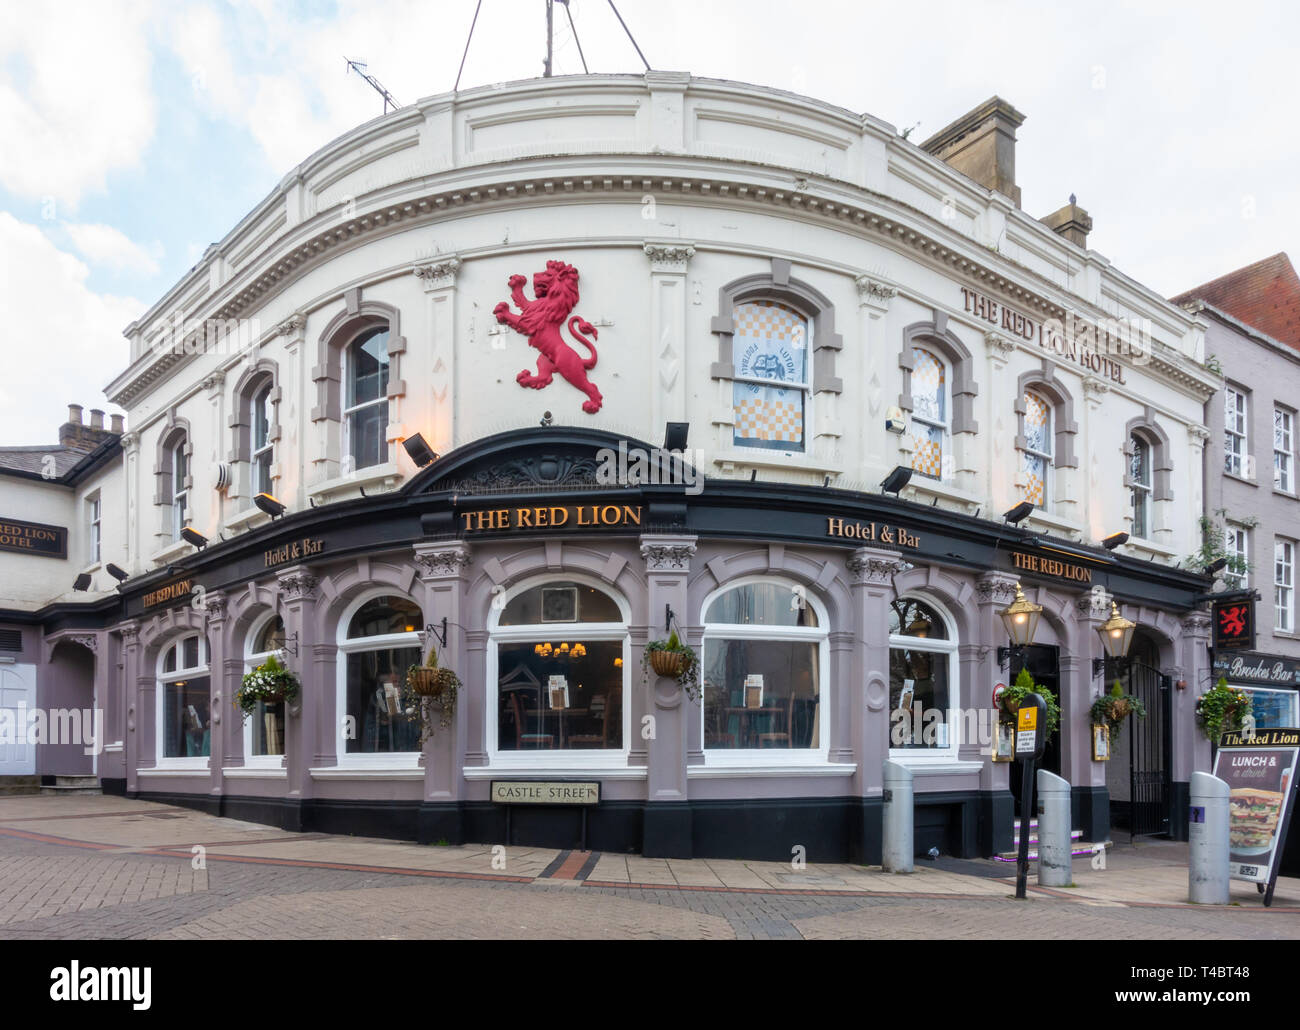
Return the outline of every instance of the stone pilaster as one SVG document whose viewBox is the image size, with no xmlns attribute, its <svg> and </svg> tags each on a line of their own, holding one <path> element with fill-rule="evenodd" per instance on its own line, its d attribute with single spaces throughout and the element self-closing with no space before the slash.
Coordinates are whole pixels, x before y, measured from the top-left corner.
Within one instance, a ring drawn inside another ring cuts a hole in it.
<svg viewBox="0 0 1300 1030">
<path fill-rule="evenodd" d="M 429 390 L 424 393 L 419 403 L 433 406 L 429 412 L 415 410 L 408 412 L 407 421 L 418 422 L 431 448 L 438 453 L 445 453 L 453 449 L 455 436 L 457 392 L 456 337 L 458 331 L 456 304 L 456 279 L 462 263 L 456 255 L 445 255 L 414 268 L 413 273 L 421 282 L 426 298 L 426 326 L 425 357 L 427 363 Z M 406 435 L 413 435 L 414 430 L 408 430 Z"/>
<path fill-rule="evenodd" d="M 140 660 L 139 625 L 135 620 L 119 624 L 115 629 L 121 641 L 121 662 L 117 672 L 117 687 L 118 695 L 116 733 L 113 739 L 122 741 L 122 750 L 116 757 L 121 764 L 120 772 L 113 774 L 126 779 L 128 792 L 138 789 L 136 770 L 140 763 L 139 739 L 136 730 L 136 714 L 139 709 L 138 681 Z M 108 774 L 101 771 L 101 776 Z"/>
<path fill-rule="evenodd" d="M 288 664 L 299 676 L 302 686 L 299 704 L 286 706 L 285 765 L 287 771 L 285 829 L 301 830 L 303 805 L 312 794 L 311 767 L 335 765 L 337 732 L 335 673 L 336 646 L 333 640 L 318 641 L 315 635 L 317 588 L 317 577 L 305 566 L 294 566 L 278 572 L 276 586 L 286 641 L 297 640 L 298 654 L 288 658 Z"/>
<path fill-rule="evenodd" d="M 882 363 L 871 362 L 870 378 L 865 385 L 865 400 L 868 417 L 862 419 L 862 459 L 869 476 L 883 475 L 897 463 L 895 446 L 899 441 L 885 429 L 886 410 L 893 402 L 887 400 L 886 384 L 879 374 Z M 869 275 L 860 275 L 855 279 L 859 300 L 859 336 L 864 342 L 864 353 L 885 354 L 888 348 L 885 319 L 891 301 L 898 293 L 898 289 L 881 278 Z"/>
<path fill-rule="evenodd" d="M 206 622 L 205 630 L 209 651 L 208 655 L 210 694 L 209 779 L 209 792 L 215 799 L 223 793 L 224 767 L 230 759 L 230 737 L 243 728 L 230 699 L 239 682 L 231 682 L 232 670 L 229 666 L 233 657 L 227 631 L 227 600 L 224 594 L 217 592 L 206 592 L 203 597 L 203 606 Z M 242 661 L 234 664 L 242 672 Z"/>
<path fill-rule="evenodd" d="M 651 265 L 650 294 L 650 375 L 653 379 L 651 424 L 658 428 L 670 421 L 686 421 L 688 343 L 686 327 L 688 265 L 695 252 L 693 245 L 683 241 L 645 241 L 643 249 Z"/>
</svg>

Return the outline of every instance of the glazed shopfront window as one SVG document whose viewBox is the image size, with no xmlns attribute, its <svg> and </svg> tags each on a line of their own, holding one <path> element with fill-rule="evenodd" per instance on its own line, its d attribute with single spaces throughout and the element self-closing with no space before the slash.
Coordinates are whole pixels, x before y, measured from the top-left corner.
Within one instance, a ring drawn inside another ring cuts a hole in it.
<svg viewBox="0 0 1300 1030">
<path fill-rule="evenodd" d="M 622 751 L 625 746 L 623 711 L 628 669 L 628 635 L 626 621 L 617 601 L 603 590 L 578 582 L 558 580 L 525 588 L 506 603 L 492 632 L 497 684 L 496 747 L 499 752 L 554 751 Z"/>
<path fill-rule="evenodd" d="M 284 702 L 268 705 L 259 701 L 255 710 L 244 719 L 244 742 L 246 759 L 277 758 L 284 755 L 285 707 Z M 248 651 L 245 658 L 245 671 L 250 672 L 265 662 L 273 654 L 283 662 L 284 657 L 280 652 L 286 640 L 282 618 L 272 614 L 249 636 Z"/>
<path fill-rule="evenodd" d="M 164 651 L 160 661 L 158 716 L 158 759 L 163 760 L 202 759 L 205 766 L 210 750 L 211 726 L 210 674 L 206 639 L 198 635 L 190 635 L 175 642 Z"/>
<path fill-rule="evenodd" d="M 733 309 L 733 349 L 735 368 L 733 388 L 734 446 L 801 452 L 805 449 L 805 427 L 810 343 L 810 322 L 788 306 L 772 301 L 753 301 L 735 305 Z"/>
<path fill-rule="evenodd" d="M 407 753 L 420 751 L 418 721 L 407 716 L 401 698 L 407 668 L 422 661 L 420 634 L 424 627 L 421 607 L 404 597 L 388 595 L 368 599 L 349 620 L 345 638 L 339 643 L 342 684 L 343 742 L 346 755 Z"/>
<path fill-rule="evenodd" d="M 954 715 L 956 688 L 955 664 L 957 644 L 945 618 L 935 607 L 914 598 L 902 597 L 890 603 L 890 749 L 912 753 L 955 750 Z"/>
<path fill-rule="evenodd" d="M 825 731 L 821 724 L 821 685 L 824 679 L 827 632 L 825 615 L 802 588 L 779 582 L 763 581 L 738 585 L 720 594 L 705 606 L 705 631 L 702 656 L 704 748 L 721 751 L 822 750 Z"/>
</svg>

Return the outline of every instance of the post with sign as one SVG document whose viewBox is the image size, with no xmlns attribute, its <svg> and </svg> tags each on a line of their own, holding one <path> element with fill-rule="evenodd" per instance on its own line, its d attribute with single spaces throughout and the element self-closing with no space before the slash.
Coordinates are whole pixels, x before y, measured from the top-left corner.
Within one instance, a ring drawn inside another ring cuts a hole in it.
<svg viewBox="0 0 1300 1030">
<path fill-rule="evenodd" d="M 1040 694 L 1032 693 L 1025 696 L 1018 709 L 1015 748 L 1015 758 L 1022 766 L 1022 782 L 1016 892 L 1016 899 L 1026 899 L 1029 858 L 1030 823 L 1034 809 L 1035 762 L 1042 756 L 1045 744 L 1046 705 Z"/>
</svg>

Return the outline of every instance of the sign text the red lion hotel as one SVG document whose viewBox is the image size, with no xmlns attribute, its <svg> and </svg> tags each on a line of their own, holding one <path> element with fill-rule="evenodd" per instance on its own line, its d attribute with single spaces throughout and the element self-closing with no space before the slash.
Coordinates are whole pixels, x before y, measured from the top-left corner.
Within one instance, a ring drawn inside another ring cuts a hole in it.
<svg viewBox="0 0 1300 1030">
<path fill-rule="evenodd" d="M 1125 319 L 1108 319 L 1095 324 L 1079 319 L 1070 311 L 1064 320 L 1053 318 L 1040 323 L 972 289 L 961 287 L 964 310 L 1014 336 L 1037 343 L 1058 358 L 1074 362 L 1086 370 L 1125 386 L 1124 367 L 1116 358 L 1123 355 L 1135 364 L 1144 364 L 1150 357 L 1150 322 Z"/>
</svg>

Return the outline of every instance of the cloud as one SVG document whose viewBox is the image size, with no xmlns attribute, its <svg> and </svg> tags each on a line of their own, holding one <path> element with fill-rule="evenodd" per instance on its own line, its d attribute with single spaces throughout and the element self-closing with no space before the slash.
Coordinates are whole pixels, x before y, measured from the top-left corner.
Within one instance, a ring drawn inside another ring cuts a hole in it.
<svg viewBox="0 0 1300 1030">
<path fill-rule="evenodd" d="M 134 298 L 97 294 L 86 288 L 89 268 L 76 257 L 58 249 L 39 228 L 0 211 L 0 253 L 6 257 L 6 272 L 0 278 L 0 309 L 6 316 L 6 373 L 0 380 L 0 442 L 6 445 L 53 443 L 57 428 L 65 419 L 67 403 L 80 403 L 87 407 L 108 407 L 102 388 L 128 365 L 129 347 L 121 331 L 145 310 L 146 305 Z"/>
<path fill-rule="evenodd" d="M 31 4 L 0 4 L 0 138 L 8 142 L 0 148 L 0 184 L 18 196 L 35 200 L 50 197 L 74 209 L 85 192 L 104 190 L 108 172 L 136 165 L 154 133 L 156 106 L 151 79 L 152 63 L 147 25 L 148 3 L 92 3 Z"/>
<path fill-rule="evenodd" d="M 67 223 L 63 227 L 77 251 L 89 262 L 115 270 L 150 276 L 158 275 L 160 269 L 158 260 L 162 255 L 162 244 L 156 241 L 147 249 L 133 241 L 116 228 L 103 224 Z"/>
</svg>

